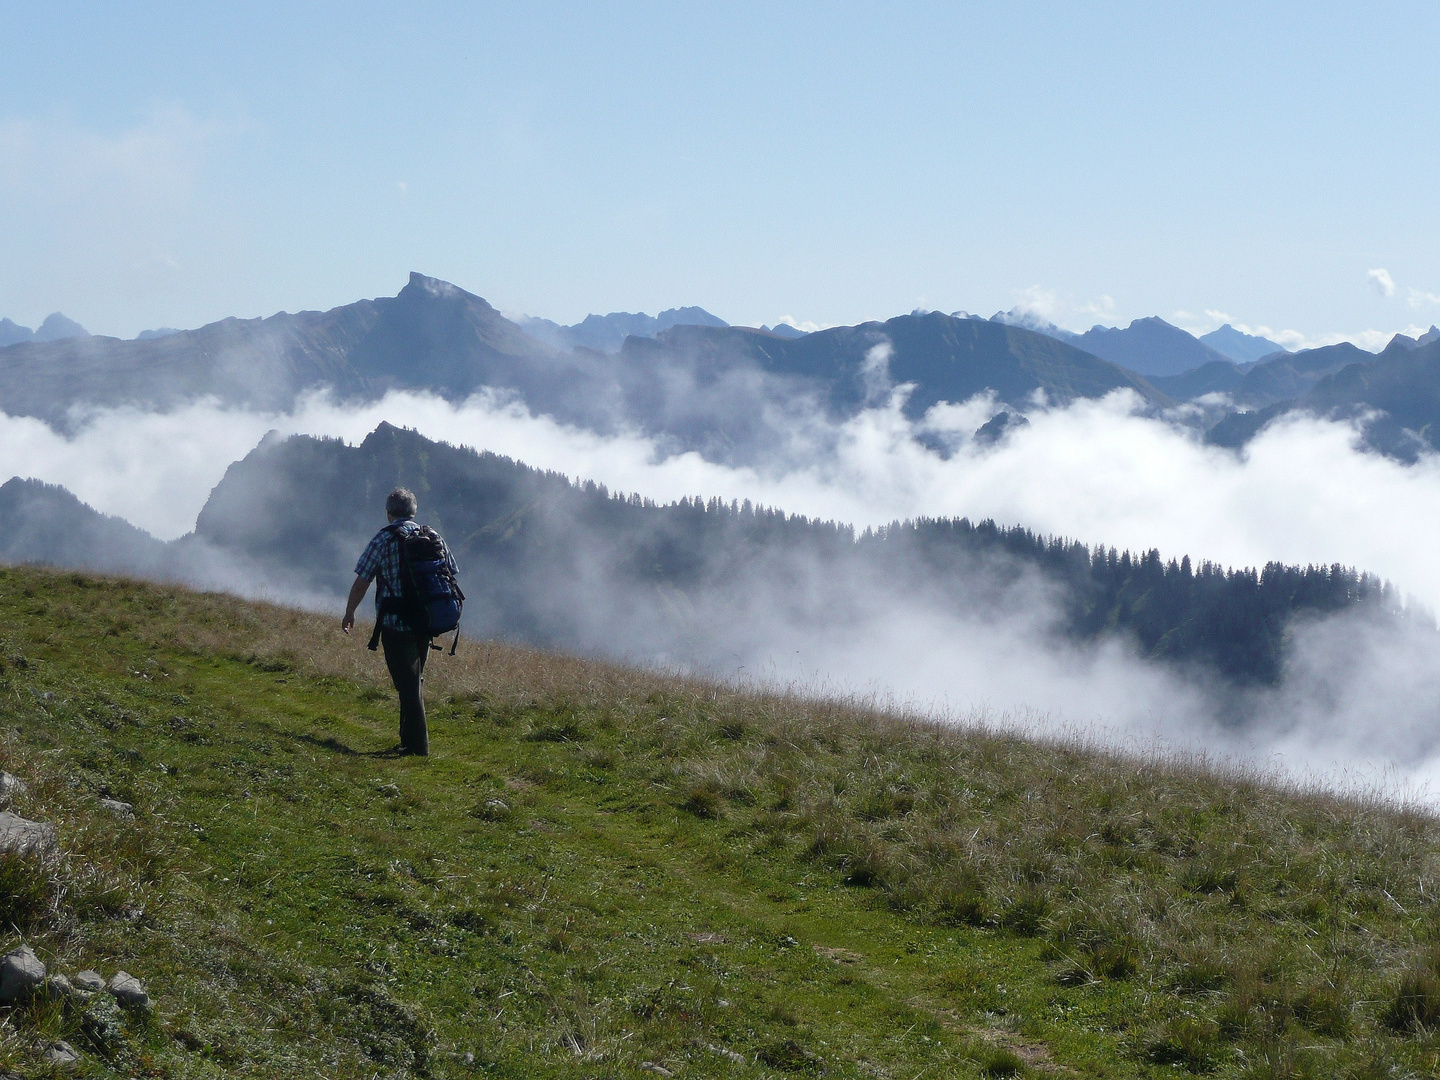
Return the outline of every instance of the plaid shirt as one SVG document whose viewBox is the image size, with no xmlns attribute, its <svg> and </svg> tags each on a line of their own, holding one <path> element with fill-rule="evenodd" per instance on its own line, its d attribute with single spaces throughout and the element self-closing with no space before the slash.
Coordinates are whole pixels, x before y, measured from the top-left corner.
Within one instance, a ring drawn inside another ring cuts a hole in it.
<svg viewBox="0 0 1440 1080">
<path fill-rule="evenodd" d="M 368 581 L 375 580 L 377 618 L 382 628 L 390 630 L 404 630 L 408 628 L 401 616 L 394 614 L 380 614 L 379 610 L 383 599 L 401 596 L 401 559 L 398 537 L 420 531 L 420 526 L 412 519 L 401 519 L 396 529 L 389 526 L 377 533 L 368 544 L 355 567 L 356 575 Z M 458 575 L 458 569 L 446 545 L 445 557 L 452 574 Z"/>
</svg>

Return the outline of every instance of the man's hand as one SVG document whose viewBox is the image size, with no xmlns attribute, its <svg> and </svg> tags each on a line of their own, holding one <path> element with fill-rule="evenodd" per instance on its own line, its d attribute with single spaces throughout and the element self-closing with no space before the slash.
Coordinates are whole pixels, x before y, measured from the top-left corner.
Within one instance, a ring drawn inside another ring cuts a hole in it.
<svg viewBox="0 0 1440 1080">
<path fill-rule="evenodd" d="M 349 593 L 345 613 L 342 619 L 341 630 L 348 635 L 355 622 L 355 612 L 368 590 L 370 581 L 363 577 L 357 575 Z"/>
</svg>

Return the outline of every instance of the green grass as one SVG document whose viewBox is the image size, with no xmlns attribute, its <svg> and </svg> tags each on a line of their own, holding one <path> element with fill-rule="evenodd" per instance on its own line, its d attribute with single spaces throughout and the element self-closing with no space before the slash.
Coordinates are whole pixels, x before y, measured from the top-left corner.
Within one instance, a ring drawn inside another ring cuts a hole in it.
<svg viewBox="0 0 1440 1080">
<path fill-rule="evenodd" d="M 59 855 L 0 859 L 0 917 L 58 971 L 125 969 L 145 980 L 157 1007 L 107 1047 L 89 1043 L 79 1015 L 56 1004 L 30 1003 L 0 1023 L 0 1065 L 38 1075 L 42 1042 L 62 1036 L 87 1052 L 80 1075 L 560 1077 L 759 1076 L 895 1077 L 1127 1076 L 1366 1077 L 1434 1075 L 1440 1062 L 1440 931 L 1435 819 L 1415 809 L 1264 784 L 1252 777 L 896 718 L 848 703 L 756 694 L 485 643 L 431 655 L 431 759 L 393 758 L 394 706 L 378 659 L 323 619 L 217 596 L 27 568 L 0 569 L 0 763 L 31 783 L 16 811 L 59 825 Z M 97 808 L 102 794 L 134 803 L 133 825 Z"/>
</svg>

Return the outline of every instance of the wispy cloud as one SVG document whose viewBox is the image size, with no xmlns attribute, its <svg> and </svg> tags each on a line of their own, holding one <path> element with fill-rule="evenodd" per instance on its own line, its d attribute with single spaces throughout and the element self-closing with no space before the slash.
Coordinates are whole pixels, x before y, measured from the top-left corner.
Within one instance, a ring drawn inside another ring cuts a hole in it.
<svg viewBox="0 0 1440 1080">
<path fill-rule="evenodd" d="M 1367 351 L 1376 352 L 1383 350 L 1397 332 L 1412 337 L 1422 334 L 1429 328 L 1414 324 L 1390 330 L 1368 329 L 1356 331 L 1312 333 L 1260 324 L 1247 324 L 1218 309 L 1205 309 L 1202 316 L 1183 311 L 1174 312 L 1174 324 L 1198 337 L 1227 324 L 1244 333 L 1270 340 L 1291 351 L 1310 349 L 1347 342 Z M 1433 294 L 1412 295 L 1411 306 L 1418 309 L 1430 300 L 1440 305 L 1440 297 Z"/>
<path fill-rule="evenodd" d="M 1055 290 L 1036 284 L 1018 292 L 1016 302 L 1012 311 L 1032 315 L 1064 328 L 1083 332 L 1099 321 L 1114 320 L 1115 300 L 1106 294 L 1084 302 L 1069 296 L 1063 296 Z"/>
<path fill-rule="evenodd" d="M 829 324 L 822 324 L 807 320 L 798 321 L 791 315 L 787 314 L 778 318 L 774 325 L 787 325 L 803 332 L 810 333 L 829 328 Z"/>
<path fill-rule="evenodd" d="M 1367 271 L 1367 277 L 1375 291 L 1385 297 L 1392 297 L 1396 290 L 1395 284 L 1388 270 L 1381 268 L 1374 268 Z"/>
<path fill-rule="evenodd" d="M 209 147 L 235 129 L 233 124 L 200 119 L 183 107 L 174 105 L 158 108 L 140 123 L 112 132 L 80 126 L 64 118 L 8 118 L 0 121 L 0 187 L 11 195 L 53 201 L 78 198 L 133 201 L 170 200 L 189 191 L 197 179 Z"/>
</svg>

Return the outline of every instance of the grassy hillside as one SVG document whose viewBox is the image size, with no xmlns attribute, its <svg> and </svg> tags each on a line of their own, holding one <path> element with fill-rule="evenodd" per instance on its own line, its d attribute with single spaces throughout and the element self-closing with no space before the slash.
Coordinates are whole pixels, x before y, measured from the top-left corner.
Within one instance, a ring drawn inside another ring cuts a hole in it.
<svg viewBox="0 0 1440 1080">
<path fill-rule="evenodd" d="M 56 972 L 127 970 L 145 981 L 156 1007 L 98 1044 L 78 1007 L 40 1000 L 0 1013 L 0 1066 L 40 1077 L 45 1043 L 62 1037 L 83 1051 L 80 1075 L 149 1076 L 839 1077 L 1128 1076 L 1378 1077 L 1433 1074 L 1440 1063 L 1436 820 L 1416 812 L 991 734 L 924 726 L 833 703 L 752 694 L 489 644 L 433 659 L 431 759 L 392 758 L 393 708 L 377 659 L 322 618 L 132 582 L 15 568 L 0 570 L 0 766 L 29 782 L 14 811 L 59 826 L 59 854 L 0 857 L 0 916 L 6 952 L 24 938 Z M 134 803 L 133 823 L 103 810 L 102 795 Z"/>
</svg>

